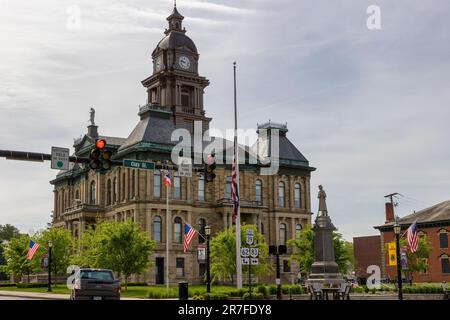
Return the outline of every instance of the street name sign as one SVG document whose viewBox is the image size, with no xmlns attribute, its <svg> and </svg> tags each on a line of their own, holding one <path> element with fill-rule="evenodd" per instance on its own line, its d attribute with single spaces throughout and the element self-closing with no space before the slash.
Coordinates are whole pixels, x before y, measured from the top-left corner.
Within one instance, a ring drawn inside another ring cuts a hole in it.
<svg viewBox="0 0 450 320">
<path fill-rule="evenodd" d="M 51 150 L 51 169 L 64 170 L 69 170 L 69 155 L 70 151 L 69 148 L 52 147 Z"/>
<path fill-rule="evenodd" d="M 130 168 L 141 169 L 154 170 L 155 168 L 155 163 L 129 159 L 124 159 L 123 162 L 123 166 L 126 167 Z"/>
<path fill-rule="evenodd" d="M 181 157 L 179 157 L 178 160 L 178 175 L 181 177 L 192 177 L 192 162 L 191 158 Z"/>
</svg>

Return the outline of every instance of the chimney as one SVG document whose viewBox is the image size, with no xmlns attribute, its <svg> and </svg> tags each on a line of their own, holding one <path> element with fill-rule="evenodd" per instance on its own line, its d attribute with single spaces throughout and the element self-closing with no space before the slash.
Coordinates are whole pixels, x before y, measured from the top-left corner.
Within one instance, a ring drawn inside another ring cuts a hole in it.
<svg viewBox="0 0 450 320">
<path fill-rule="evenodd" d="M 94 125 L 89 125 L 88 128 L 88 133 L 87 135 L 95 139 L 98 139 L 99 137 L 98 130 L 98 126 Z"/>
<path fill-rule="evenodd" d="M 394 213 L 393 204 L 389 202 L 387 203 L 385 203 L 385 209 L 386 219 L 385 223 L 392 222 L 394 221 Z"/>
</svg>

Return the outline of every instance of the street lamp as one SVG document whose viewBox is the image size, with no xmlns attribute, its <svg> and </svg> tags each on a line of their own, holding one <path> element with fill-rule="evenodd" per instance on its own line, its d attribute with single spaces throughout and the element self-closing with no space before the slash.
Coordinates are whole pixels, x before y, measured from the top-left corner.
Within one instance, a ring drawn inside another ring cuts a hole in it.
<svg viewBox="0 0 450 320">
<path fill-rule="evenodd" d="M 206 292 L 209 293 L 210 293 L 210 281 L 211 283 L 210 274 L 210 241 L 211 227 L 209 226 L 205 226 L 205 232 L 207 245 L 206 256 L 206 286 L 207 284 Z"/>
<path fill-rule="evenodd" d="M 397 217 L 396 217 L 394 226 L 393 227 L 396 239 L 396 246 L 397 266 L 397 274 L 398 292 L 398 296 L 399 300 L 403 300 L 402 289 L 402 272 L 401 268 L 400 247 L 400 239 L 401 227 L 398 223 Z"/>
<path fill-rule="evenodd" d="M 47 292 L 52 292 L 51 283 L 51 271 L 52 253 L 52 248 L 53 244 L 51 240 L 49 240 L 48 243 L 48 287 Z"/>
</svg>

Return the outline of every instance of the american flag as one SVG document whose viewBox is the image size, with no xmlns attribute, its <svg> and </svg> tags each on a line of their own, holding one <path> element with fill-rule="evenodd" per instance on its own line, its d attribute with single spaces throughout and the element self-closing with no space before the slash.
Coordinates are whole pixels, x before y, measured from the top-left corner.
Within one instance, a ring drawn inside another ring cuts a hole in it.
<svg viewBox="0 0 450 320">
<path fill-rule="evenodd" d="M 186 252 L 187 251 L 192 240 L 197 233 L 197 231 L 188 224 L 186 222 L 185 226 L 184 235 L 184 252 Z"/>
<path fill-rule="evenodd" d="M 235 221 L 237 216 L 239 204 L 239 199 L 238 188 L 236 180 L 237 173 L 236 166 L 236 157 L 234 157 L 232 167 L 232 174 L 231 189 L 232 193 L 233 211 L 233 221 Z"/>
<path fill-rule="evenodd" d="M 38 249 L 40 245 L 39 244 L 34 242 L 35 241 L 30 240 L 29 244 L 29 248 L 27 256 L 28 261 L 29 260 L 31 260 Z"/>
<path fill-rule="evenodd" d="M 166 187 L 171 185 L 171 183 L 170 172 L 167 170 L 165 171 L 164 184 Z"/>
<path fill-rule="evenodd" d="M 407 230 L 407 239 L 410 249 L 411 252 L 413 253 L 417 251 L 418 249 L 418 245 L 419 241 L 418 236 L 417 224 L 415 221 Z"/>
</svg>

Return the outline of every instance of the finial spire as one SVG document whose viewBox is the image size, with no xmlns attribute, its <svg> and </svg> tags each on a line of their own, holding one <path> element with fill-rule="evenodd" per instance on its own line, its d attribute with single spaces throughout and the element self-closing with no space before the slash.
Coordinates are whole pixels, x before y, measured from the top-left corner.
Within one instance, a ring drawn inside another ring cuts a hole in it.
<svg viewBox="0 0 450 320">
<path fill-rule="evenodd" d="M 176 0 L 174 0 L 174 6 L 176 9 Z"/>
</svg>

